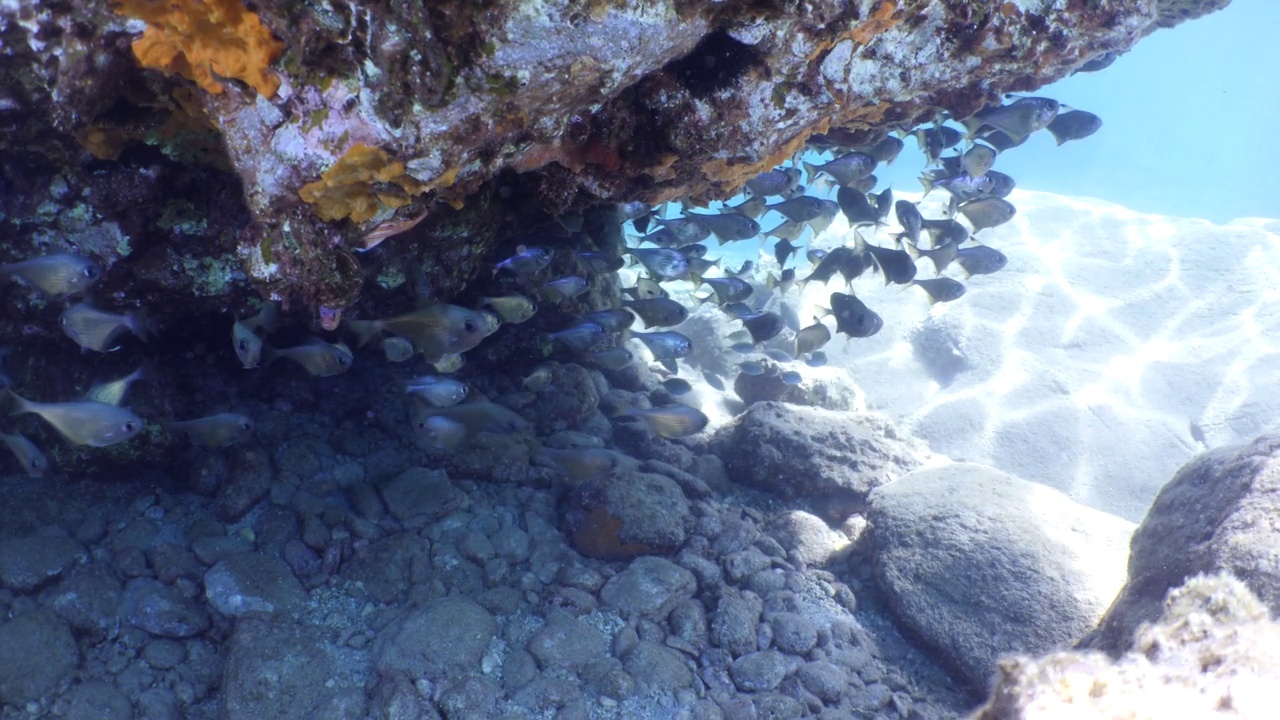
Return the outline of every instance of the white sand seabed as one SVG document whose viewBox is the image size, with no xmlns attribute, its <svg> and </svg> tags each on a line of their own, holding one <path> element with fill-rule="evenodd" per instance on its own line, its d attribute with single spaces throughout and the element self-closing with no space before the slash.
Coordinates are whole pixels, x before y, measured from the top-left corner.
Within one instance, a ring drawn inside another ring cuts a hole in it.
<svg viewBox="0 0 1280 720">
<path fill-rule="evenodd" d="M 968 293 L 958 301 L 931 309 L 921 289 L 886 287 L 870 273 L 853 283 L 855 293 L 884 318 L 884 329 L 874 338 L 848 340 L 839 335 L 825 348 L 833 363 L 848 369 L 865 392 L 869 405 L 889 414 L 938 452 L 956 459 L 983 463 L 1059 489 L 1083 503 L 1137 522 L 1174 471 L 1205 447 L 1191 438 L 1191 422 L 1202 427 L 1208 447 L 1245 441 L 1280 422 L 1280 221 L 1250 218 L 1226 224 L 1142 214 L 1105 201 L 1018 190 L 1010 196 L 1019 213 L 1006 225 L 979 233 L 976 238 L 1008 255 L 1008 266 L 997 274 L 967 280 Z M 827 288 L 807 287 L 799 315 L 807 320 L 813 305 L 826 305 L 830 292 L 843 289 L 838 275 Z M 812 244 L 826 248 L 853 241 L 841 218 Z M 869 240 L 888 247 L 896 228 L 881 229 Z M 950 379 L 939 369 L 959 359 L 964 367 Z M 921 260 L 920 277 L 931 277 L 932 262 Z M 925 217 L 939 216 L 926 202 Z M 945 274 L 961 279 L 958 266 Z"/>
</svg>

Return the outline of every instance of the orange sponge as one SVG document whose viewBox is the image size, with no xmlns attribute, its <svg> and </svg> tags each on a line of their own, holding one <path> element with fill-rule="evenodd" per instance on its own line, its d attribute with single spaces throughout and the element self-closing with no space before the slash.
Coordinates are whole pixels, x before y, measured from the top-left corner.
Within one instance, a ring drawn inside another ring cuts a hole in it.
<svg viewBox="0 0 1280 720">
<path fill-rule="evenodd" d="M 248 11 L 241 0 L 113 0 L 113 8 L 117 13 L 142 19 L 149 25 L 142 36 L 132 44 L 132 48 L 141 65 L 168 73 L 176 73 L 193 80 L 209 93 L 222 94 L 224 87 L 218 77 L 241 79 L 265 97 L 273 97 L 279 88 L 280 78 L 268 68 L 283 52 L 285 44 L 274 38 L 256 13 Z"/>
<path fill-rule="evenodd" d="M 355 144 L 317 180 L 302 187 L 298 193 L 302 200 L 313 205 L 318 216 L 327 222 L 347 218 L 358 223 L 368 221 L 383 207 L 396 208 L 408 204 L 411 195 L 424 193 L 430 186 L 419 182 L 405 173 L 404 165 L 382 150 L 362 144 Z"/>
</svg>

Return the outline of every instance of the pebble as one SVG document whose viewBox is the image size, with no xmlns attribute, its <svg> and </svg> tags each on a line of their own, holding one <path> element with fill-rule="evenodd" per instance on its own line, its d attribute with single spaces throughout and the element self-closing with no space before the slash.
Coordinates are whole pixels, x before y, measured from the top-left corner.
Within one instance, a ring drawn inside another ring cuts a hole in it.
<svg viewBox="0 0 1280 720">
<path fill-rule="evenodd" d="M 392 516 L 411 528 L 422 528 L 458 509 L 465 500 L 465 495 L 449 481 L 448 475 L 443 471 L 418 467 L 406 470 L 380 485 L 379 490 Z"/>
<path fill-rule="evenodd" d="M 436 680 L 479 671 L 481 659 L 490 642 L 497 635 L 498 627 L 492 615 L 483 606 L 463 597 L 452 596 L 432 600 L 408 611 L 384 628 L 375 642 L 375 666 L 382 676 L 399 673 Z"/>
<path fill-rule="evenodd" d="M 133 710 L 129 698 L 111 684 L 97 681 L 91 681 L 79 684 L 72 688 L 65 698 L 68 705 L 65 717 L 69 720 L 132 720 Z"/>
<path fill-rule="evenodd" d="M 738 658 L 730 665 L 730 675 L 738 689 L 745 692 L 759 692 L 770 691 L 778 687 L 788 672 L 791 664 L 785 656 L 773 650 L 766 650 L 749 653 Z"/>
<path fill-rule="evenodd" d="M 773 641 L 776 648 L 785 653 L 802 656 L 807 654 L 817 643 L 817 629 L 813 622 L 803 615 L 796 613 L 780 613 L 773 616 L 770 621 L 773 632 Z"/>
<path fill-rule="evenodd" d="M 628 651 L 623 659 L 625 671 L 633 678 L 641 692 L 659 692 L 668 693 L 692 685 L 694 676 L 683 655 L 677 651 L 655 642 L 640 641 Z"/>
<path fill-rule="evenodd" d="M 56 577 L 79 560 L 86 559 L 84 549 L 78 541 L 70 537 L 58 536 L 32 536 L 0 540 L 0 585 L 22 592 L 28 592 Z"/>
<path fill-rule="evenodd" d="M 96 640 L 105 640 L 118 632 L 120 610 L 124 592 L 123 585 L 115 572 L 102 563 L 93 563 L 75 568 L 56 584 L 42 594 L 43 602 L 74 629 Z"/>
<path fill-rule="evenodd" d="M 839 702 L 846 690 L 857 677 L 841 666 L 825 661 L 807 662 L 799 668 L 797 675 L 804 688 L 827 704 L 834 704 Z M 858 681 L 859 687 L 862 682 Z"/>
<path fill-rule="evenodd" d="M 253 549 L 250 541 L 238 535 L 228 536 L 204 537 L 195 539 L 191 544 L 191 548 L 195 556 L 203 563 L 211 566 L 232 555 L 249 552 Z"/>
<path fill-rule="evenodd" d="M 617 609 L 624 617 L 643 616 L 659 620 L 664 619 L 677 604 L 692 596 L 697 586 L 696 579 L 691 572 L 664 558 L 648 556 L 634 559 L 626 569 L 606 582 L 600 593 L 601 600 Z"/>
<path fill-rule="evenodd" d="M 204 575 L 205 596 L 211 606 L 227 617 L 238 617 L 251 612 L 275 613 L 297 613 L 306 601 L 306 593 L 286 563 L 277 557 L 258 553 L 244 553 L 226 558 L 208 570 Z"/>
<path fill-rule="evenodd" d="M 534 633 L 527 645 L 528 652 L 537 660 L 539 667 L 545 671 L 581 673 L 601 664 L 608 656 L 608 640 L 597 628 L 581 619 L 557 612 L 551 616 L 545 625 Z"/>
<path fill-rule="evenodd" d="M 48 610 L 36 609 L 0 624 L 0 703 L 20 706 L 31 701 L 38 701 L 49 696 L 53 691 L 75 668 L 79 662 L 78 648 L 68 625 Z"/>
<path fill-rule="evenodd" d="M 181 642 L 166 638 L 156 638 L 147 643 L 143 650 L 143 659 L 154 668 L 163 670 L 172 668 L 182 663 L 186 656 L 185 646 Z"/>
<path fill-rule="evenodd" d="M 126 583 L 123 607 L 124 621 L 157 636 L 179 638 L 194 636 L 206 630 L 210 624 L 209 614 L 201 604 L 184 596 L 176 589 L 149 578 L 135 578 Z"/>
<path fill-rule="evenodd" d="M 735 657 L 757 650 L 756 626 L 759 622 L 762 610 L 762 604 L 759 598 L 753 594 L 728 593 L 721 597 L 717 607 L 711 616 L 710 627 L 710 641 L 715 645 L 729 652 Z"/>
</svg>

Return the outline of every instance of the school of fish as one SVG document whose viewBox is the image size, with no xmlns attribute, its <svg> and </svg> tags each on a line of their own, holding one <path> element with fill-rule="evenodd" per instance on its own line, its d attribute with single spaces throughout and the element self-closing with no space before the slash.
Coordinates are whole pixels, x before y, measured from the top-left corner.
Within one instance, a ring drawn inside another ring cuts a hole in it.
<svg viewBox="0 0 1280 720">
<path fill-rule="evenodd" d="M 701 305 L 712 304 L 741 326 L 726 339 L 743 375 L 777 373 L 785 384 L 802 384 L 805 367 L 820 367 L 828 362 L 822 349 L 837 334 L 861 339 L 879 333 L 884 320 L 855 294 L 852 283 L 865 274 L 878 274 L 885 283 L 919 287 L 932 303 L 952 303 L 965 295 L 966 284 L 943 273 L 956 269 L 965 280 L 1001 271 L 1009 259 L 977 236 L 1012 219 L 1017 211 L 1007 199 L 1015 180 L 993 169 L 1000 155 L 1044 129 L 1060 144 L 1096 133 L 1102 120 L 1044 97 L 1012 97 L 969 118 L 939 117 L 935 123 L 860 143 L 841 130 L 810 138 L 806 156 L 747 180 L 742 199 L 709 212 L 626 203 L 617 207 L 614 220 L 639 232 L 625 248 L 568 248 L 564 238 L 583 238 L 581 215 L 559 218 L 560 233 L 528 233 L 506 242 L 507 253 L 480 282 L 492 290 L 467 305 L 441 301 L 422 291 L 414 309 L 386 318 L 346 318 L 330 338 L 314 336 L 284 347 L 270 343 L 280 324 L 279 304 L 267 301 L 254 316 L 232 320 L 231 347 L 243 369 L 264 371 L 283 358 L 315 378 L 331 377 L 350 371 L 359 353 L 378 352 L 391 364 L 420 360 L 425 373 L 404 381 L 403 389 L 414 405 L 412 426 L 428 451 L 455 452 L 480 433 L 522 437 L 531 444 L 533 462 L 576 483 L 609 472 L 617 464 L 616 452 L 596 447 L 548 447 L 532 436 L 531 423 L 513 409 L 554 390 L 554 365 L 544 361 L 520 380 L 516 399 L 478 397 L 457 375 L 467 354 L 505 326 L 519 326 L 534 319 L 541 307 L 567 306 L 592 288 L 594 278 L 622 270 L 628 261 L 642 272 L 614 306 L 583 313 L 559 327 L 537 328 L 541 356 L 615 370 L 637 361 L 652 361 L 669 401 L 657 407 L 630 407 L 613 412 L 617 422 L 640 422 L 659 437 L 680 438 L 703 431 L 709 416 L 686 401 L 694 387 L 679 374 L 696 341 L 676 329 Z M 132 336 L 145 344 L 158 332 L 145 307 L 111 313 L 88 299 L 102 271 L 93 259 L 70 253 L 54 253 L 0 266 L 0 274 L 66 307 L 58 318 L 62 331 L 85 352 L 111 352 Z M 131 384 L 145 379 L 143 370 L 95 385 L 82 397 L 42 403 L 8 388 L 11 415 L 34 413 L 72 445 L 99 448 L 127 441 L 145 431 L 148 422 L 124 406 Z M 950 195 L 944 212 L 925 218 L 918 203 L 897 199 L 889 187 L 877 192 L 876 167 L 894 162 L 909 136 L 915 139 L 929 164 L 921 179 L 925 196 L 940 190 Z M 156 427 L 198 446 L 223 447 L 242 441 L 253 433 L 253 418 L 231 411 L 202 417 L 157 419 Z M 838 274 L 843 282 L 811 323 L 763 309 L 769 297 L 828 283 Z M 712 237 L 718 246 L 752 240 L 772 241 L 779 274 L 758 272 L 752 260 L 733 270 L 708 257 Z M 32 441 L 16 431 L 0 435 L 25 473 L 39 478 L 49 470 L 50 461 Z M 842 213 L 851 228 L 847 242 L 826 251 L 811 244 Z M 674 298 L 663 283 L 688 282 L 697 293 L 688 304 Z M 892 213 L 901 230 L 885 240 L 875 237 Z M 710 387 L 724 392 L 724 379 L 709 370 L 701 374 Z M 781 336 L 788 339 L 788 350 L 763 345 Z M 824 187 L 836 189 L 834 199 L 808 193 Z M 407 220 L 390 236 L 412 227 L 421 217 Z M 778 218 L 766 231 L 761 219 Z M 762 363 L 764 357 L 793 367 Z"/>
</svg>

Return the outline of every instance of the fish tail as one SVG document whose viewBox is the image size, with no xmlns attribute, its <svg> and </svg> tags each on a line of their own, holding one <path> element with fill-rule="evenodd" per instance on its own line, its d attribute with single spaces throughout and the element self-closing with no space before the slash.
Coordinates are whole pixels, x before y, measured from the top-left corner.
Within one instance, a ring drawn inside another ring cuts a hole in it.
<svg viewBox="0 0 1280 720">
<path fill-rule="evenodd" d="M 9 415 L 17 415 L 29 412 L 33 412 L 30 401 L 18 395 L 10 389 L 6 389 L 5 392 L 14 404 L 14 408 L 10 411 Z"/>
<path fill-rule="evenodd" d="M 689 281 L 694 285 L 695 290 L 700 287 L 703 283 L 703 279 L 701 275 L 696 272 L 692 270 L 688 272 Z"/>
<path fill-rule="evenodd" d="M 148 342 L 149 336 L 155 332 L 154 319 L 149 317 L 148 311 L 146 307 L 142 307 L 128 317 L 125 324 L 141 341 Z"/>
<path fill-rule="evenodd" d="M 765 286 L 767 291 L 772 291 L 778 285 L 779 281 L 772 273 L 768 273 L 766 277 Z"/>
<path fill-rule="evenodd" d="M 375 320 L 368 321 L 354 320 L 349 320 L 346 325 L 356 335 L 356 347 L 362 347 L 365 345 L 382 330 L 382 322 Z M 264 350 L 270 346 L 264 345 Z"/>
<path fill-rule="evenodd" d="M 867 247 L 865 239 L 862 236 L 860 232 L 855 229 L 854 234 L 854 242 L 853 249 L 854 253 L 860 255 L 867 252 Z"/>
<path fill-rule="evenodd" d="M 265 369 L 271 365 L 273 361 L 282 356 L 282 354 L 268 343 L 264 342 L 260 354 L 258 367 Z"/>
<path fill-rule="evenodd" d="M 919 180 L 923 187 L 924 191 L 922 198 L 928 195 L 935 187 L 933 178 L 926 174 L 920 176 Z"/>
<path fill-rule="evenodd" d="M 899 234 L 895 239 L 899 242 L 910 257 L 914 260 L 918 260 L 921 256 L 921 251 L 918 246 L 913 243 L 901 241 L 904 234 Z"/>
<path fill-rule="evenodd" d="M 694 296 L 697 301 L 697 305 L 700 306 L 706 303 L 710 302 L 714 303 L 716 295 L 713 293 L 707 296 L 699 298 L 700 297 Z"/>
<path fill-rule="evenodd" d="M 809 183 L 812 184 L 819 171 L 817 167 L 808 161 L 801 161 L 807 173 Z"/>
</svg>

